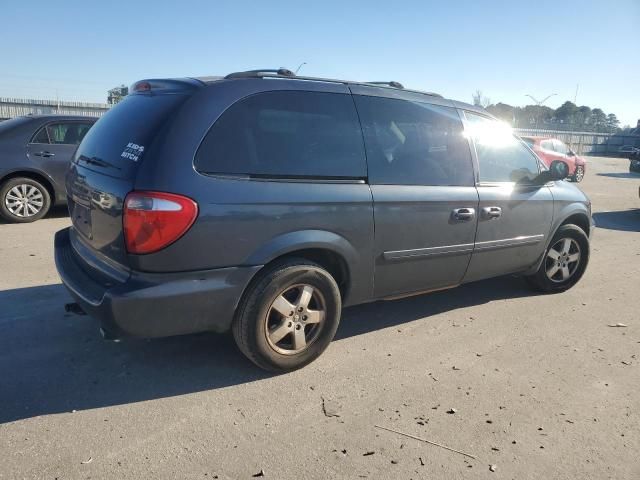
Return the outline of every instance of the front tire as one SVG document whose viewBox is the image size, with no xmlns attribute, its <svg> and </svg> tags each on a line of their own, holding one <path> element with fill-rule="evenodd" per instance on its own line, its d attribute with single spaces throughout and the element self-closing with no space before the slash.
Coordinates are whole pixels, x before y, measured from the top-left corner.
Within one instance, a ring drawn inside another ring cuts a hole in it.
<svg viewBox="0 0 640 480">
<path fill-rule="evenodd" d="M 232 326 L 233 337 L 242 353 L 260 368 L 275 372 L 285 372 L 301 368 L 319 357 L 333 339 L 339 324 L 342 306 L 339 288 L 334 278 L 319 265 L 304 259 L 290 259 L 273 265 L 263 272 L 253 281 L 240 302 Z"/>
<path fill-rule="evenodd" d="M 534 275 L 526 277 L 531 286 L 540 291 L 548 293 L 555 293 L 565 291 L 574 286 L 580 279 L 584 273 L 588 264 L 590 251 L 589 239 L 583 230 L 577 226 L 569 224 L 561 226 L 556 232 L 544 254 L 544 258 L 538 270 Z"/>
<path fill-rule="evenodd" d="M 40 219 L 46 215 L 51 205 L 51 199 L 48 190 L 39 182 L 30 178 L 22 177 L 6 180 L 0 187 L 0 216 L 7 221 L 11 223 L 29 223 Z"/>
</svg>

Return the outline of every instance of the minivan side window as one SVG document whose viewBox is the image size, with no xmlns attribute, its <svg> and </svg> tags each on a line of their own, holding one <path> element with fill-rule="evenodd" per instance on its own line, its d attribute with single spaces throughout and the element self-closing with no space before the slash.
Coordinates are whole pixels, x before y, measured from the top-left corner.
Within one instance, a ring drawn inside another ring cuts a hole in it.
<svg viewBox="0 0 640 480">
<path fill-rule="evenodd" d="M 214 124 L 204 139 L 196 154 L 195 167 L 200 173 L 235 174 L 262 177 L 366 178 L 366 163 L 361 129 L 351 95 L 320 92 L 298 91 L 271 91 L 253 95 L 239 101 L 227 109 Z"/>
<path fill-rule="evenodd" d="M 456 109 L 414 101 L 359 95 L 354 96 L 363 127 L 369 170 L 369 183 L 374 184 L 417 185 L 434 186 L 474 185 L 474 176 L 469 144 L 463 133 L 463 125 Z"/>
<path fill-rule="evenodd" d="M 514 136 L 510 128 L 501 122 L 466 111 L 467 124 L 466 128 L 475 145 L 479 167 L 479 182 L 517 182 L 526 183 L 532 181 L 539 173 L 539 167 L 537 158 L 518 138 Z"/>
</svg>

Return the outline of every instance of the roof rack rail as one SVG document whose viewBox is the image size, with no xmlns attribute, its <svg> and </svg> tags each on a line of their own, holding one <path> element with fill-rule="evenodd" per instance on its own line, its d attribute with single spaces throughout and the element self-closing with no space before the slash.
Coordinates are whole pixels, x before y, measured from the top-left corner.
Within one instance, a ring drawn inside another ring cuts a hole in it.
<svg viewBox="0 0 640 480">
<path fill-rule="evenodd" d="M 229 74 L 224 77 L 226 79 L 241 78 L 262 77 L 266 75 L 273 74 L 278 76 L 291 77 L 297 76 L 290 70 L 282 67 L 278 69 L 261 69 L 236 72 Z"/>
<path fill-rule="evenodd" d="M 367 82 L 363 82 L 365 83 L 373 85 L 383 85 L 388 86 L 399 89 L 404 89 L 404 87 L 400 82 L 394 81 L 369 81 Z"/>
<path fill-rule="evenodd" d="M 406 90 L 400 82 L 394 81 L 381 81 L 361 82 L 345 80 L 316 77 L 300 76 L 288 69 L 282 67 L 278 69 L 260 69 L 236 72 L 226 75 L 223 79 L 259 78 L 270 78 L 293 79 L 305 81 L 315 81 L 322 82 L 339 83 L 347 85 L 360 85 L 379 86 L 405 90 L 407 92 L 412 92 L 440 98 L 444 98 L 437 93 L 414 90 Z"/>
</svg>

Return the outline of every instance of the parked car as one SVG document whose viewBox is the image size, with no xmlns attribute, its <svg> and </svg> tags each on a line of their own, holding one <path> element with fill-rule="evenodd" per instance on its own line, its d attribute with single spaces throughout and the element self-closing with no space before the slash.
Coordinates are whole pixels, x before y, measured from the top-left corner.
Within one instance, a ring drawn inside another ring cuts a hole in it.
<svg viewBox="0 0 640 480">
<path fill-rule="evenodd" d="M 579 156 L 570 148 L 564 143 L 558 139 L 532 136 L 523 136 L 522 138 L 534 151 L 543 162 L 548 166 L 552 161 L 557 160 L 565 162 L 569 168 L 569 175 L 570 179 L 576 182 L 582 182 L 586 171 L 586 161 L 583 157 Z"/>
<path fill-rule="evenodd" d="M 620 153 L 628 157 L 630 162 L 629 167 L 629 173 L 640 173 L 640 148 L 635 147 L 628 145 L 620 148 Z"/>
<path fill-rule="evenodd" d="M 66 203 L 65 182 L 65 175 L 74 152 L 81 141 L 96 119 L 87 117 L 60 115 L 32 115 L 17 117 L 0 123 L 0 216 L 6 221 L 20 223 L 32 222 L 43 217 L 52 205 Z"/>
<path fill-rule="evenodd" d="M 131 94 L 99 120 L 78 147 L 66 179 L 72 226 L 55 234 L 55 260 L 60 277 L 77 303 L 66 305 L 72 311 L 82 310 L 99 319 L 106 339 L 127 336 L 156 337 L 206 331 L 232 331 L 241 352 L 262 368 L 281 372 L 301 367 L 318 357 L 335 335 L 343 306 L 434 291 L 505 274 L 523 274 L 536 289 L 555 293 L 572 287 L 583 276 L 589 257 L 589 237 L 592 227 L 589 199 L 573 185 L 559 181 L 568 174 L 565 162 L 551 162 L 549 169 L 504 125 L 476 107 L 428 93 L 406 90 L 394 82 L 388 86 L 296 76 L 286 70 L 238 72 L 221 79 L 146 80 L 133 84 Z"/>
</svg>

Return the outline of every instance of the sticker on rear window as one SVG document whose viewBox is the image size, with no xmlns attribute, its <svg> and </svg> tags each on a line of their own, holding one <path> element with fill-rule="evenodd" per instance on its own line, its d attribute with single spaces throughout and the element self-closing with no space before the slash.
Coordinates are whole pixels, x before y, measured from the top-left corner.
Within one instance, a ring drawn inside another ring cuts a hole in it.
<svg viewBox="0 0 640 480">
<path fill-rule="evenodd" d="M 131 142 L 129 142 L 124 150 L 121 155 L 122 158 L 128 159 L 137 162 L 141 156 L 144 151 L 144 147 Z"/>
</svg>

